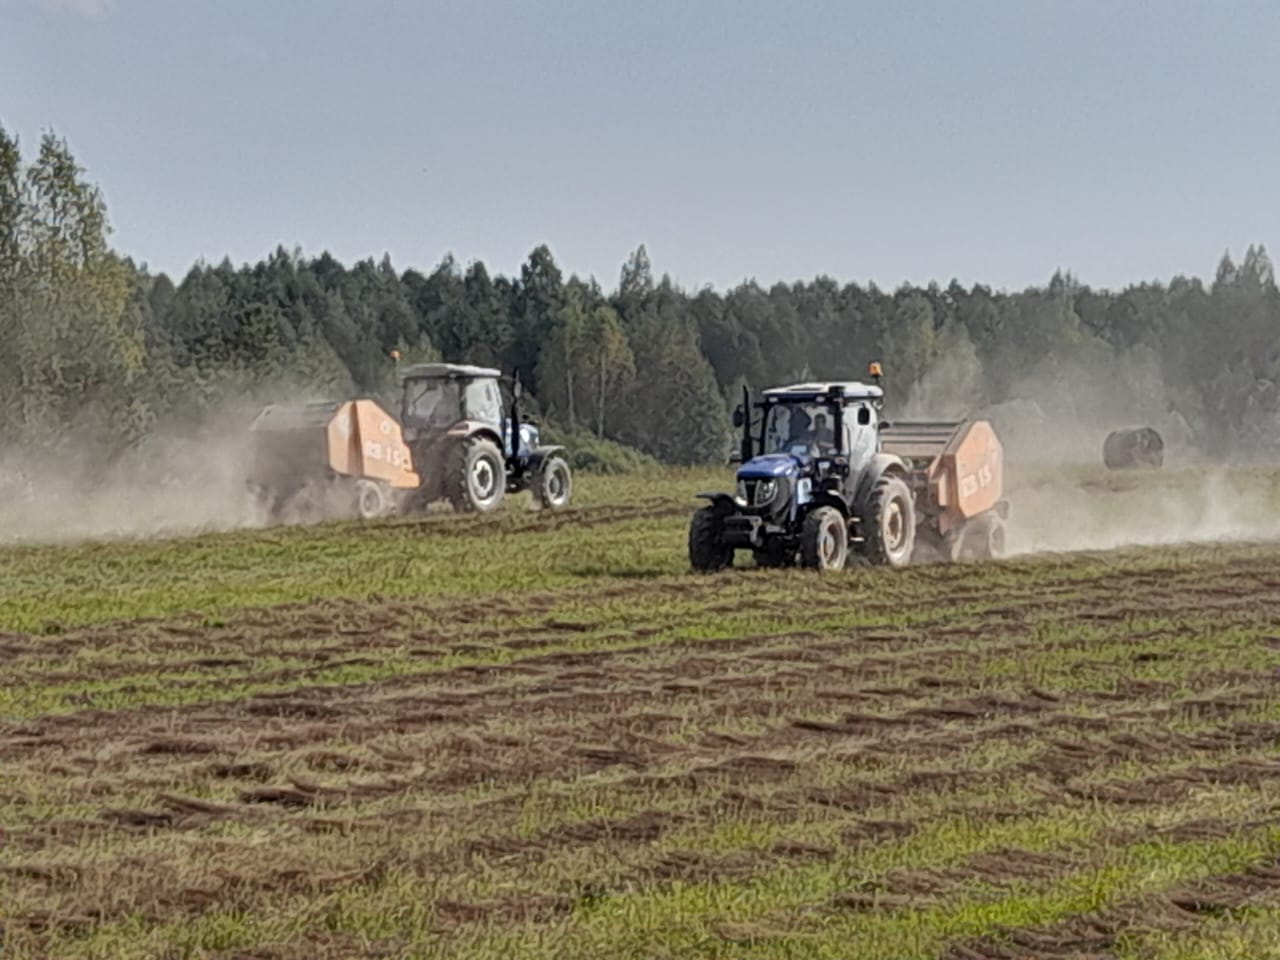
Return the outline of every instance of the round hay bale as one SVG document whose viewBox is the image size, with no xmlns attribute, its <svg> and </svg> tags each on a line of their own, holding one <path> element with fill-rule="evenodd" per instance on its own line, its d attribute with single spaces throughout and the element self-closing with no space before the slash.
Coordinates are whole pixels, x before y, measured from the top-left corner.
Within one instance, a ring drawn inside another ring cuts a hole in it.
<svg viewBox="0 0 1280 960">
<path fill-rule="evenodd" d="M 1159 468 L 1163 466 L 1164 456 L 1164 444 L 1160 433 L 1150 426 L 1117 430 L 1107 435 L 1103 445 L 1103 462 L 1108 469 Z"/>
</svg>

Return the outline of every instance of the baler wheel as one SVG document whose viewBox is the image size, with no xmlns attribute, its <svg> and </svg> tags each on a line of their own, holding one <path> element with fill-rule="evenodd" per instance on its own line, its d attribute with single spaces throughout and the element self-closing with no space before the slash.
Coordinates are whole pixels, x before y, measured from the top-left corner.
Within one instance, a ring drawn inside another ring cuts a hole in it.
<svg viewBox="0 0 1280 960">
<path fill-rule="evenodd" d="M 355 495 L 356 511 L 361 520 L 374 520 L 384 517 L 390 512 L 391 500 L 388 490 L 380 482 L 366 478 L 362 478 L 356 481 Z"/>
<path fill-rule="evenodd" d="M 967 523 L 961 532 L 956 546 L 955 559 L 963 561 L 983 561 L 996 559 L 1004 555 L 1005 547 L 1005 538 L 1004 525 L 998 516 L 989 513 L 978 516 Z"/>
</svg>

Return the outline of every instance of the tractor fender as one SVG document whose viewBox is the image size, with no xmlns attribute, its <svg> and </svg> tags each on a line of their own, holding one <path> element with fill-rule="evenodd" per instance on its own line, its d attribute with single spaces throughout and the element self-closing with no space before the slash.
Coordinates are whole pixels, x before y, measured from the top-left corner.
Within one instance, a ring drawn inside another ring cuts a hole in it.
<svg viewBox="0 0 1280 960">
<path fill-rule="evenodd" d="M 732 496 L 723 492 L 700 492 L 695 495 L 696 499 L 701 499 L 709 501 L 709 505 L 718 509 L 723 513 L 732 513 L 736 508 L 736 504 Z"/>
<path fill-rule="evenodd" d="M 546 460 L 552 456 L 565 450 L 564 445 L 546 445 L 533 448 L 527 455 L 527 469 L 532 472 L 537 471 Z"/>
<path fill-rule="evenodd" d="M 468 440 L 481 439 L 492 441 L 501 451 L 503 447 L 502 440 L 498 432 L 491 426 L 480 421 L 464 420 L 457 423 L 447 431 L 446 435 L 453 439 L 464 439 Z"/>
<path fill-rule="evenodd" d="M 830 491 L 819 491 L 810 501 L 803 505 L 798 518 L 802 518 L 806 514 L 820 507 L 829 506 L 840 512 L 848 520 L 851 515 L 850 507 L 843 498 Z"/>
<path fill-rule="evenodd" d="M 895 474 L 901 477 L 904 481 L 908 479 L 909 472 L 905 463 L 901 458 L 895 455 L 881 452 L 874 455 L 864 468 L 856 486 L 852 504 L 853 512 L 860 516 L 870 494 L 878 481 L 886 475 Z"/>
</svg>

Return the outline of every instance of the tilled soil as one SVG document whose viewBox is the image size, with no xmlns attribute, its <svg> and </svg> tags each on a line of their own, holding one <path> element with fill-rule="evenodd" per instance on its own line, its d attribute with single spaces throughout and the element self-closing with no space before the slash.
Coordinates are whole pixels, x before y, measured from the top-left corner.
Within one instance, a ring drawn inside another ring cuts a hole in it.
<svg viewBox="0 0 1280 960">
<path fill-rule="evenodd" d="M 28 708 L 0 720 L 0 807 L 5 822 L 0 905 L 7 956 L 100 955 L 126 931 L 174 931 L 239 917 L 231 946 L 197 931 L 188 956 L 399 956 L 410 948 L 451 955 L 481 935 L 557 936 L 571 950 L 580 920 L 607 905 L 693 888 L 769 890 L 794 873 L 809 886 L 778 895 L 768 915 L 745 918 L 708 910 L 690 943 L 769 943 L 784 935 L 817 936 L 814 917 L 905 917 L 1029 895 L 1046 897 L 1148 843 L 1206 845 L 1244 836 L 1280 855 L 1280 676 L 1271 662 L 1280 643 L 1280 550 L 1240 548 L 1117 577 L 1090 558 L 820 578 L 793 572 L 654 578 L 459 600 L 330 600 L 240 611 L 206 627 L 199 616 L 104 623 L 50 635 L 0 635 L 0 679 Z M 1120 888 L 1101 905 L 1048 921 L 942 936 L 927 955 L 967 958 L 1113 956 L 1128 933 L 1175 929 L 1276 898 L 1274 859 L 1134 894 Z M 352 918 L 383 910 L 406 890 L 418 912 L 388 927 Z"/>
</svg>

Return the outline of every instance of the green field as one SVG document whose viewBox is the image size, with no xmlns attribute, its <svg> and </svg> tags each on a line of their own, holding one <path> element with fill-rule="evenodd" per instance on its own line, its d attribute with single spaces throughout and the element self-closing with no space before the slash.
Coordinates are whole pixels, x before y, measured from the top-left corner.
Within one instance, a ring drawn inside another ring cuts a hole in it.
<svg viewBox="0 0 1280 960">
<path fill-rule="evenodd" d="M 500 514 L 210 534 L 180 540 L 0 548 L 0 955 L 8 958 L 696 957 L 747 958 L 1265 957 L 1280 943 L 1280 543 L 1274 543 L 1277 477 L 1264 471 L 1227 476 L 1073 479 L 1061 515 L 1045 516 L 1049 479 L 1023 478 L 1023 528 L 1010 543 L 1043 548 L 1091 496 L 1087 521 L 1121 538 L 1144 505 L 1152 540 L 1221 533 L 1250 540 L 1021 556 L 997 563 L 817 574 L 741 569 L 706 578 L 688 574 L 683 542 L 694 490 L 724 485 L 722 472 L 580 479 L 578 506 L 559 515 L 532 513 L 518 500 Z"/>
</svg>

